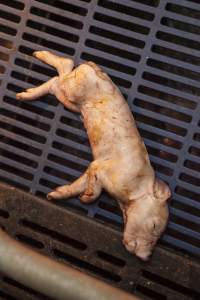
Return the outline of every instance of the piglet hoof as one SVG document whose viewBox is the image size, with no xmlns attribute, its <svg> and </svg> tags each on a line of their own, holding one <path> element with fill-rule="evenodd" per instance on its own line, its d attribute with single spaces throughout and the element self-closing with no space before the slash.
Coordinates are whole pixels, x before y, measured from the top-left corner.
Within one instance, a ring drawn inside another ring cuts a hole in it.
<svg viewBox="0 0 200 300">
<path fill-rule="evenodd" d="M 48 195 L 47 193 L 47 200 L 49 200 L 49 201 L 53 200 L 53 198 L 51 194 L 53 193 L 49 193 Z"/>
<path fill-rule="evenodd" d="M 63 198 L 61 193 L 59 191 L 55 190 L 56 191 L 53 191 L 47 194 L 47 199 L 50 201 L 55 199 L 59 199 Z"/>
<path fill-rule="evenodd" d="M 40 59 L 42 57 L 46 57 L 44 56 L 48 55 L 49 52 L 47 51 L 34 51 L 32 55 L 36 58 Z"/>
</svg>

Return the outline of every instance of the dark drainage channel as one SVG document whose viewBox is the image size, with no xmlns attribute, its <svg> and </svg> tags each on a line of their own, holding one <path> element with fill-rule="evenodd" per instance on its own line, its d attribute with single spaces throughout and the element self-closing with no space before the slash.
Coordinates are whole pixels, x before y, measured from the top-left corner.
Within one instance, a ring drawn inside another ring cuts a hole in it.
<svg viewBox="0 0 200 300">
<path fill-rule="evenodd" d="M 148 299 L 197 299 L 199 286 L 195 281 L 199 276 L 199 266 L 197 262 L 200 252 L 200 235 L 199 231 L 200 209 L 200 107 L 199 103 L 200 91 L 200 37 L 200 2 L 196 0 L 124 0 L 75 0 L 38 0 L 32 1 L 0 0 L 0 180 L 42 198 L 54 187 L 70 182 L 82 174 L 92 159 L 91 152 L 86 133 L 79 116 L 68 111 L 60 105 L 54 97 L 46 96 L 35 102 L 16 102 L 15 93 L 42 83 L 55 75 L 55 71 L 44 65 L 30 55 L 36 50 L 50 50 L 58 54 L 69 56 L 78 64 L 85 60 L 94 60 L 109 74 L 124 94 L 134 114 L 141 134 L 145 141 L 153 165 L 159 177 L 169 183 L 173 193 L 173 198 L 170 204 L 171 214 L 169 225 L 160 243 L 166 257 L 150 270 L 136 267 L 125 272 L 124 265 L 132 264 L 132 258 L 124 253 L 117 259 L 112 253 L 121 248 L 117 244 L 113 252 L 101 249 L 105 242 L 99 244 L 94 256 L 91 251 L 87 251 L 88 246 L 76 237 L 79 225 L 78 219 L 73 237 L 67 237 L 69 229 L 63 230 L 62 235 L 58 234 L 57 222 L 51 230 L 48 224 L 42 226 L 41 220 L 48 218 L 50 213 L 55 220 L 57 207 L 53 206 L 37 221 L 27 212 L 25 219 L 21 210 L 16 222 L 18 230 L 14 235 L 20 240 L 63 261 L 71 264 L 125 289 L 134 291 Z M 110 234 L 114 232 L 118 235 L 122 227 L 122 219 L 121 214 L 114 200 L 103 194 L 95 204 L 87 206 L 82 205 L 77 198 L 57 203 L 65 214 L 74 212 L 76 216 L 84 215 L 93 218 L 93 227 L 102 226 Z M 43 295 L 36 294 L 8 278 L 1 277 L 0 286 L 0 299 L 45 299 Z M 172 272 L 162 273 L 162 262 L 177 255 L 176 269 Z M 10 228 L 10 210 L 0 209 L 0 221 L 5 228 Z M 73 245 L 74 252 L 69 252 L 61 246 L 48 249 L 49 238 L 58 244 Z M 83 250 L 87 258 L 84 262 L 79 255 Z M 100 266 L 95 263 L 97 259 L 105 262 Z M 186 267 L 188 260 L 193 267 Z M 21 297 L 22 290 L 27 298 Z M 192 283 L 192 275 L 197 274 Z M 92 221 L 85 217 L 86 223 Z M 41 234 L 47 238 L 40 239 Z M 176 277 L 173 272 L 179 272 Z"/>
</svg>

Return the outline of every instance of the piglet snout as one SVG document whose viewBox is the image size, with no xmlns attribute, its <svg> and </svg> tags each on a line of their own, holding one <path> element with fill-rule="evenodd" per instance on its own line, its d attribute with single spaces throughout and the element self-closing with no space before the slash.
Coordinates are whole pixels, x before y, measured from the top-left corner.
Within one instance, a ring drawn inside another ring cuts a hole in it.
<svg viewBox="0 0 200 300">
<path fill-rule="evenodd" d="M 129 252 L 134 253 L 135 251 L 136 246 L 136 242 L 134 241 L 128 241 L 125 239 L 123 239 L 123 243 L 126 248 Z"/>
<path fill-rule="evenodd" d="M 126 239 L 123 239 L 123 243 L 128 251 L 133 254 L 134 254 L 139 258 L 144 261 L 148 261 L 151 255 L 151 249 L 150 251 L 149 247 L 142 245 L 139 241 L 135 240 L 129 241 L 131 240 L 127 241 Z"/>
<path fill-rule="evenodd" d="M 144 261 L 148 261 L 150 258 L 151 253 L 147 250 L 148 251 L 143 250 L 143 251 L 138 250 L 140 251 L 135 251 L 135 255 L 139 258 Z"/>
</svg>

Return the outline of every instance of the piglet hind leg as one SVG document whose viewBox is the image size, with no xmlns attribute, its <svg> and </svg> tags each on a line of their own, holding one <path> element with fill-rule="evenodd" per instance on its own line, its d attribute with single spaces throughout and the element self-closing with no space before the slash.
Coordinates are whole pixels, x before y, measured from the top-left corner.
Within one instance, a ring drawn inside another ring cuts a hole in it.
<svg viewBox="0 0 200 300">
<path fill-rule="evenodd" d="M 16 94 L 16 98 L 19 100 L 34 100 L 45 95 L 50 93 L 52 85 L 54 84 L 57 79 L 57 77 L 53 77 L 53 78 L 41 85 L 37 87 L 28 89 L 23 92 Z"/>
<path fill-rule="evenodd" d="M 54 54 L 48 51 L 35 51 L 33 54 L 33 56 L 56 69 L 59 75 L 69 74 L 72 70 L 74 66 L 74 61 L 69 58 L 61 57 Z"/>
<path fill-rule="evenodd" d="M 49 65 L 55 68 L 60 76 L 61 76 L 69 74 L 72 70 L 74 66 L 74 64 L 72 60 L 67 58 L 57 56 L 47 51 L 37 51 L 32 54 L 36 57 L 36 58 Z M 56 76 L 51 79 L 43 84 L 37 87 L 28 89 L 22 93 L 18 93 L 16 96 L 18 100 L 34 100 L 40 97 L 50 93 L 54 94 L 53 87 L 58 79 L 58 76 Z"/>
</svg>

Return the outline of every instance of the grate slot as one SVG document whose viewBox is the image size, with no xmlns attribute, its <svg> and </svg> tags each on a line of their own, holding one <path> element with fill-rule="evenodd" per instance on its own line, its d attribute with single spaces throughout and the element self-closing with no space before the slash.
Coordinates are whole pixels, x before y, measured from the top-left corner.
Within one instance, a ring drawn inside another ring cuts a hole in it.
<svg viewBox="0 0 200 300">
<path fill-rule="evenodd" d="M 99 36 L 116 41 L 117 41 L 124 44 L 124 43 L 134 47 L 142 49 L 145 45 L 145 42 L 141 40 L 134 38 L 131 37 L 127 35 L 118 33 L 117 29 L 110 31 L 112 30 L 106 30 L 95 26 L 91 26 L 89 30 L 90 30 L 90 32 L 98 36 Z"/>
<path fill-rule="evenodd" d="M 39 44 L 42 46 L 55 50 L 62 52 L 69 55 L 73 55 L 74 54 L 74 50 L 73 48 L 62 45 L 62 44 L 61 40 L 59 44 L 55 42 L 50 41 L 50 36 L 47 36 L 47 38 L 40 38 L 39 36 L 33 34 L 25 33 L 23 35 L 23 39 L 29 41 L 33 46 L 34 48 L 34 44 Z M 38 35 L 40 34 L 39 31 L 37 33 Z"/>
<path fill-rule="evenodd" d="M 4 20 L 1 24 L 0 25 L 0 32 L 2 32 L 6 34 L 6 36 L 8 35 L 15 36 L 17 32 L 16 30 L 11 27 L 6 25 L 6 26 L 2 24 L 3 23 L 8 23 L 8 22 Z M 1 22 L 1 19 L 0 21 Z"/>
<path fill-rule="evenodd" d="M 75 163 L 71 160 L 67 160 L 64 158 L 63 157 L 52 154 L 49 154 L 48 157 L 49 160 L 56 163 L 64 166 L 69 167 L 75 170 L 82 172 L 85 170 L 85 166 L 82 166 L 80 163 L 79 165 L 80 161 L 76 163 Z M 86 165 L 87 167 L 87 164 Z"/>
<path fill-rule="evenodd" d="M 102 277 L 108 280 L 116 282 L 120 282 L 121 278 L 117 275 L 106 270 L 99 268 L 101 267 L 93 266 L 93 265 L 81 260 L 70 255 L 60 251 L 56 249 L 53 250 L 55 256 L 63 260 L 69 264 L 70 263 L 71 263 L 80 269 L 82 268 L 91 272 L 94 274 L 100 275 Z"/>
<path fill-rule="evenodd" d="M 60 157 L 64 159 L 66 159 L 66 152 L 68 157 L 69 162 L 72 161 L 74 161 L 74 157 L 76 157 L 76 164 L 80 164 L 81 165 L 80 169 L 88 167 L 88 163 L 92 160 L 91 155 L 89 152 L 88 154 L 79 149 L 74 148 L 66 146 L 67 145 L 63 146 L 63 144 L 57 143 L 52 145 L 54 154 L 58 157 Z M 77 171 L 79 169 L 78 165 L 77 167 Z"/>
<path fill-rule="evenodd" d="M 25 244 L 37 249 L 43 249 L 44 247 L 44 245 L 40 242 L 23 234 L 16 234 L 16 239 Z"/>
<path fill-rule="evenodd" d="M 167 297 L 164 295 L 158 292 L 156 288 L 154 289 L 156 290 L 153 290 L 144 286 L 140 285 L 138 285 L 137 288 L 136 292 L 140 297 L 140 294 L 143 298 L 145 296 L 144 300 L 145 299 L 151 299 L 162 300 L 160 299 L 164 300 L 167 300 Z"/>
<path fill-rule="evenodd" d="M 71 246 L 79 250 L 84 250 L 88 247 L 85 244 L 79 241 L 62 234 L 59 233 L 53 230 L 51 230 L 40 225 L 32 222 L 28 220 L 24 219 L 23 219 L 19 221 L 20 225 L 21 225 L 42 234 L 47 235 L 51 238 L 58 241 L 62 243 L 66 243 L 66 244 Z"/>
<path fill-rule="evenodd" d="M 31 189 L 28 186 L 28 182 L 25 182 L 27 181 L 23 179 L 23 184 L 21 183 L 19 183 L 19 176 L 16 176 L 16 175 L 12 173 L 12 179 L 10 179 L 11 175 L 11 174 L 2 170 L 1 169 L 1 173 L 0 180 L 1 182 L 5 182 L 7 184 L 11 186 L 14 186 L 25 191 L 29 191 Z"/>
<path fill-rule="evenodd" d="M 200 186 L 200 179 L 196 178 L 198 177 L 191 176 L 187 174 L 183 173 L 181 173 L 179 178 L 184 181 L 185 181 L 190 184 L 193 185 Z"/>
<path fill-rule="evenodd" d="M 4 122 L 0 121 L 0 126 L 4 129 L 10 130 L 11 131 L 15 133 L 23 136 L 32 140 L 32 139 L 36 141 L 37 142 L 41 143 L 45 143 L 46 139 L 42 136 L 37 134 L 32 133 L 30 137 L 31 127 L 30 125 L 29 129 L 30 131 L 25 130 L 20 127 L 20 122 L 15 121 L 14 123 L 13 120 L 6 117 L 4 117 Z M 19 124 L 19 128 L 18 126 L 11 125 L 12 123 Z"/>
<path fill-rule="evenodd" d="M 156 53 L 160 54 L 167 57 L 171 57 L 177 60 L 179 60 L 185 62 L 189 64 L 191 64 L 199 66 L 200 64 L 200 58 L 194 55 L 185 53 L 181 51 L 177 51 L 173 49 L 157 45 L 153 45 L 152 47 L 152 51 Z"/>
<path fill-rule="evenodd" d="M 119 208 L 116 204 L 117 203 L 113 203 L 112 198 L 111 200 L 109 196 L 108 199 L 109 199 L 108 201 L 104 201 L 104 197 L 101 201 L 99 201 L 98 205 L 100 208 L 112 213 L 113 213 L 120 216 L 120 218 L 122 214 Z"/>
<path fill-rule="evenodd" d="M 33 168 L 35 168 L 39 165 L 38 164 L 36 161 L 30 160 L 30 159 L 12 152 L 13 151 L 8 151 L 4 149 L 3 150 L 0 146 L 0 152 L 1 156 L 7 157 L 9 159 L 13 160 L 17 162 L 19 162 Z M 5 148 L 8 149 L 8 147 Z"/>
<path fill-rule="evenodd" d="M 50 165 L 44 167 L 45 178 L 53 180 L 55 182 L 57 182 L 57 186 L 59 185 L 68 183 L 73 181 L 79 177 L 82 173 L 76 171 L 76 170 L 68 168 L 69 167 L 62 167 L 62 169 L 60 170 L 58 165 L 52 162 L 48 164 Z"/>
<path fill-rule="evenodd" d="M 192 214 L 185 213 L 185 215 L 182 210 L 182 205 L 180 205 L 181 207 L 180 211 L 179 209 L 177 209 L 171 208 L 171 212 L 172 214 L 170 219 L 171 221 L 180 225 L 188 228 L 197 232 L 198 232 L 198 223 L 199 219 L 198 217 L 195 219 L 196 218 L 192 218 Z M 173 206 L 179 207 L 178 205 L 176 206 L 176 202 L 175 200 L 173 201 L 174 205 Z M 197 214 L 199 215 L 198 211 Z"/>
<path fill-rule="evenodd" d="M 7 145 L 10 145 L 14 147 L 22 149 L 22 150 L 38 156 L 40 156 L 42 152 L 43 151 L 39 149 L 34 147 L 31 141 L 31 145 L 27 143 L 29 142 L 25 140 L 27 139 L 21 139 L 17 140 L 16 137 L 9 137 L 9 133 L 5 131 L 3 133 L 3 128 L 2 130 L 2 135 L 0 135 L 1 141 L 1 143 L 3 143 Z"/>
<path fill-rule="evenodd" d="M 175 89 L 181 90 L 185 92 L 186 93 L 198 95 L 200 95 L 200 89 L 194 86 L 192 86 L 188 84 L 182 83 L 183 82 L 173 80 L 166 77 L 160 76 L 157 75 L 149 72 L 145 72 L 143 73 L 143 77 L 146 81 L 147 80 L 157 83 L 161 85 L 165 85 Z"/>
<path fill-rule="evenodd" d="M 30 158 L 26 158 L 27 153 L 19 149 L 20 148 L 16 149 L 15 147 L 10 147 L 7 143 L 6 150 L 4 148 L 5 146 L 6 145 L 1 142 L 0 143 L 1 145 L 0 150 L 0 154 L 1 156 L 6 157 L 13 160 L 14 161 L 21 163 L 28 166 L 30 168 L 36 168 L 38 165 L 38 163 L 34 160 L 36 157 L 29 155 Z M 31 147 L 28 147 L 28 153 L 30 153 L 29 148 L 31 151 Z M 2 137 L 2 138 L 7 140 L 7 138 L 6 137 Z M 15 153 L 17 150 L 19 154 L 15 154 Z M 22 155 L 19 155 L 20 154 Z M 30 172 L 30 169 L 29 170 Z"/>
<path fill-rule="evenodd" d="M 187 132 L 186 129 L 182 128 L 178 126 L 173 125 L 169 123 L 161 121 L 159 115 L 159 119 L 154 118 L 150 117 L 148 117 L 148 112 L 143 111 L 143 114 L 138 113 L 138 112 L 134 114 L 137 121 L 149 124 L 154 127 L 154 126 L 161 129 L 168 131 L 170 131 L 176 134 L 183 136 L 185 136 Z M 135 109 L 135 111 L 140 111 L 139 109 Z M 154 114 L 155 116 L 156 118 L 156 114 Z"/>
<path fill-rule="evenodd" d="M 33 85 L 39 85 L 43 83 L 43 81 L 39 79 L 37 79 L 31 76 L 28 76 L 20 72 L 16 71 L 12 71 L 11 76 L 17 80 L 18 81 L 24 81 L 29 83 Z"/>
<path fill-rule="evenodd" d="M 168 136 L 166 139 L 166 136 L 153 133 L 144 129 L 140 128 L 140 132 L 142 136 L 146 141 L 148 138 L 148 143 L 153 141 L 153 144 L 161 144 L 168 148 L 171 147 L 173 147 L 175 149 L 181 149 L 182 145 L 180 142 L 174 140 L 169 138 Z M 141 125 L 140 126 L 141 128 Z M 159 146 L 160 148 L 160 145 Z"/>
<path fill-rule="evenodd" d="M 95 219 L 96 219 L 103 224 L 109 225 L 112 228 L 116 230 L 117 228 L 117 230 L 121 230 L 122 226 L 121 225 L 121 221 L 123 221 L 118 219 L 120 218 L 116 218 L 116 215 L 115 214 L 111 214 L 109 213 L 105 210 L 99 210 L 99 213 L 95 214 Z"/>
<path fill-rule="evenodd" d="M 99 257 L 104 260 L 110 262 L 108 263 L 113 263 L 113 264 L 118 266 L 120 267 L 124 267 L 126 263 L 125 261 L 121 260 L 121 259 L 106 253 L 102 251 L 98 251 L 97 253 L 98 257 Z"/>
<path fill-rule="evenodd" d="M 197 99 L 196 95 L 191 95 L 193 94 L 187 95 L 181 91 L 170 87 L 166 87 L 166 92 L 163 92 L 163 90 L 162 86 L 156 83 L 148 81 L 146 81 L 145 84 L 145 89 L 143 87 L 144 92 L 145 91 L 146 87 L 150 93 L 153 93 L 154 97 L 160 98 L 168 102 L 177 104 L 179 106 L 188 107 L 186 108 L 192 109 L 196 108 L 197 105 L 196 104 Z M 142 85 L 142 87 L 144 86 L 144 82 Z M 139 88 L 140 90 L 140 85 Z M 188 98 L 189 96 L 189 100 Z"/>
<path fill-rule="evenodd" d="M 79 148 L 77 149 L 67 145 L 64 145 L 58 142 L 54 142 L 52 146 L 54 148 L 57 150 L 62 151 L 62 152 L 74 155 L 77 157 L 81 158 L 82 159 L 86 159 L 84 160 L 90 161 L 92 160 L 92 156 L 91 153 L 88 153 Z"/>
<path fill-rule="evenodd" d="M 4 162 L 0 162 L 0 169 L 10 173 L 12 174 L 12 173 L 23 178 L 28 180 L 32 180 L 33 179 L 33 175 L 30 173 L 32 172 L 24 171 L 28 169 L 29 171 L 29 168 L 24 167 L 23 171 L 21 168 L 18 167 L 21 167 L 19 163 L 14 163 L 13 160 L 7 159 L 9 158 L 4 157 Z"/>
<path fill-rule="evenodd" d="M 89 154 L 91 157 L 91 151 L 89 147 L 90 146 L 85 146 L 83 143 L 82 145 L 78 144 L 76 140 L 75 139 L 75 143 L 73 140 L 73 136 L 72 135 L 72 139 L 68 138 L 68 137 L 64 131 L 64 133 L 59 131 L 57 134 L 58 134 L 57 139 L 58 143 L 62 144 L 65 148 L 65 146 L 67 147 L 69 146 L 75 148 L 77 151 L 77 149 Z M 83 142 L 85 141 L 84 139 Z M 61 148 L 60 150 L 62 150 Z"/>
<path fill-rule="evenodd" d="M 60 119 L 61 123 L 65 124 L 69 126 L 74 127 L 78 129 L 80 129 L 84 132 L 82 134 L 86 135 L 85 134 L 85 130 L 81 121 L 75 118 L 70 114 L 67 115 L 69 116 L 62 116 Z"/>
<path fill-rule="evenodd" d="M 149 6 L 156 7 L 159 5 L 159 0 L 131 0 L 135 2 L 144 4 Z"/>
<path fill-rule="evenodd" d="M 168 161 L 173 163 L 177 161 L 178 157 L 175 155 L 170 153 L 163 150 L 159 150 L 150 146 L 148 146 L 148 143 L 146 143 L 148 152 L 149 154 L 160 158 Z"/>
<path fill-rule="evenodd" d="M 51 119 L 53 118 L 55 114 L 52 112 L 47 110 L 40 107 L 40 108 L 29 103 L 16 101 L 15 99 L 9 96 L 5 96 L 3 99 L 4 102 L 8 103 L 8 104 L 13 106 L 20 107 L 21 110 L 26 110 L 26 114 L 34 116 L 39 115 L 46 118 Z"/>
<path fill-rule="evenodd" d="M 7 61 L 9 60 L 9 55 L 6 54 L 2 52 L 0 52 L 0 60 Z"/>
<path fill-rule="evenodd" d="M 136 23 L 130 22 L 129 22 L 121 18 L 121 19 L 116 17 L 112 17 L 106 14 L 100 13 L 95 13 L 94 15 L 94 19 L 100 22 L 108 24 L 122 28 L 124 28 L 124 29 L 139 33 L 140 34 L 148 34 L 150 30 L 147 26 L 143 26 Z"/>
<path fill-rule="evenodd" d="M 162 31 L 158 31 L 156 37 L 157 35 L 157 38 L 167 42 L 172 43 L 186 47 L 193 48 L 191 49 L 199 50 L 200 48 L 200 43 L 191 39 L 187 39 L 183 37 L 181 37 L 177 35 L 169 33 Z"/>
<path fill-rule="evenodd" d="M 167 286 L 167 287 L 176 291 L 182 294 L 189 296 L 194 299 L 199 297 L 200 295 L 192 290 L 187 288 L 185 288 L 179 285 L 174 282 L 173 282 L 168 279 L 164 278 L 161 277 L 156 274 L 151 273 L 145 270 L 143 272 L 143 276 L 147 279 L 160 283 L 162 285 Z"/>
<path fill-rule="evenodd" d="M 197 247 L 198 247 L 199 241 L 200 236 L 199 233 L 194 231 L 190 229 L 175 223 L 169 222 L 169 225 L 167 230 L 166 233 L 170 235 L 175 237 L 175 238 L 179 237 L 181 241 L 182 240 L 188 242 Z"/>
<path fill-rule="evenodd" d="M 45 25 L 42 23 L 31 20 L 28 20 L 27 23 L 27 27 L 29 27 L 33 29 L 36 29 L 36 31 L 41 31 L 41 26 L 42 28 L 42 32 L 46 33 L 50 35 L 56 36 L 60 38 L 65 39 L 72 42 L 78 42 L 79 38 L 77 35 L 73 34 L 70 33 L 63 30 L 58 29 L 51 26 Z"/>
<path fill-rule="evenodd" d="M 194 155 L 198 157 L 199 155 L 200 157 L 200 148 L 194 147 L 190 147 L 189 149 L 189 153 L 192 155 Z"/>
<path fill-rule="evenodd" d="M 196 162 L 194 162 L 190 160 L 187 160 L 184 162 L 184 166 L 195 171 L 199 172 L 200 170 L 200 164 L 199 164 Z"/>
<path fill-rule="evenodd" d="M 115 11 L 128 15 L 134 16 L 134 17 L 143 19 L 148 21 L 152 21 L 154 19 L 154 15 L 144 10 L 140 10 L 135 8 L 131 6 L 123 5 L 122 5 L 119 0 L 117 4 L 113 1 L 103 0 L 99 0 L 98 3 L 98 5 L 108 9 L 111 10 Z"/>
<path fill-rule="evenodd" d="M 178 120 L 190 123 L 192 119 L 191 116 L 189 116 L 185 114 L 171 109 L 166 107 L 160 106 L 156 104 L 145 101 L 141 99 L 136 98 L 134 101 L 134 105 L 138 106 L 151 111 L 154 112 L 154 111 L 158 112 L 162 115 L 170 117 L 175 119 Z"/>
<path fill-rule="evenodd" d="M 79 177 L 80 175 L 81 174 L 72 169 L 65 167 L 66 168 L 62 168 L 62 171 L 60 170 L 58 165 L 52 162 L 50 166 L 46 166 L 44 167 L 44 171 L 46 174 L 46 178 L 49 178 L 54 176 L 60 179 L 66 180 L 71 182 L 76 179 L 77 179 L 78 175 Z M 49 175 L 49 176 L 47 175 L 48 173 Z"/>
<path fill-rule="evenodd" d="M 177 199 L 184 202 L 184 204 L 189 205 L 191 205 L 195 211 L 195 209 L 200 209 L 200 207 L 198 203 L 198 200 L 199 194 L 186 189 L 179 186 L 177 186 L 175 190 L 175 191 L 178 196 L 181 195 L 182 197 L 175 198 Z M 190 198 L 189 202 L 189 204 L 186 200 L 188 196 L 189 200 Z"/>
<path fill-rule="evenodd" d="M 56 71 L 49 68 L 47 68 L 43 66 L 41 66 L 32 62 L 28 62 L 24 59 L 17 58 L 15 61 L 15 64 L 23 68 L 28 69 L 35 72 L 32 74 L 36 74 L 34 73 L 36 72 L 40 74 L 43 74 L 49 77 L 53 77 L 57 74 Z M 22 70 L 20 67 L 19 70 Z"/>
<path fill-rule="evenodd" d="M 88 39 L 85 44 L 87 46 L 90 48 L 96 49 L 101 51 L 104 52 L 110 53 L 110 54 L 121 57 L 125 59 L 124 61 L 125 63 L 127 59 L 129 60 L 138 62 L 140 60 L 140 56 L 136 54 L 123 50 L 121 50 L 118 48 L 113 47 L 106 44 L 101 43 Z M 130 63 L 131 65 L 133 64 L 131 63 Z"/>
<path fill-rule="evenodd" d="M 5 211 L 7 210 L 0 209 L 0 217 L 7 219 L 8 219 L 10 215 L 9 216 L 9 212 Z"/>
<path fill-rule="evenodd" d="M 9 0 L 9 2 L 6 0 L 0 0 L 0 4 L 2 4 L 6 6 L 6 7 L 8 6 L 15 9 L 22 10 L 24 9 L 24 3 L 23 3 L 20 1 L 13 0 Z"/>
<path fill-rule="evenodd" d="M 178 30 L 186 32 L 188 32 L 199 35 L 200 31 L 200 27 L 195 25 L 180 21 L 181 20 L 176 20 L 168 17 L 164 17 L 163 19 L 162 17 L 161 23 L 162 25 L 177 29 Z"/>
<path fill-rule="evenodd" d="M 0 40 L 0 45 L 3 49 L 4 51 L 7 50 L 2 47 L 4 47 L 8 49 L 12 49 L 13 47 L 13 43 L 7 39 L 1 37 Z"/>
<path fill-rule="evenodd" d="M 2 10 L 0 10 L 0 18 L 2 18 L 6 20 L 8 20 L 12 22 L 19 23 L 21 19 L 19 16 L 9 12 Z"/>
<path fill-rule="evenodd" d="M 200 16 L 200 10 L 193 9 L 185 6 L 180 5 L 173 3 L 167 3 L 166 7 L 166 11 L 167 10 L 171 12 L 176 13 L 189 17 L 194 18 L 199 20 Z"/>
<path fill-rule="evenodd" d="M 198 201 L 197 195 L 199 198 L 199 193 L 198 189 L 195 189 L 195 186 L 192 186 L 187 184 L 180 181 L 179 181 L 177 186 L 175 190 L 175 192 L 176 192 L 181 195 L 185 196 L 185 199 L 190 198 L 195 199 L 193 200 Z M 190 203 L 196 207 L 197 203 L 190 200 Z M 186 193 L 184 194 L 183 195 L 183 190 Z M 185 187 L 184 188 L 182 187 L 181 186 L 181 185 Z M 190 190 L 192 189 L 193 191 Z M 186 203 L 186 200 L 185 201 Z"/>
<path fill-rule="evenodd" d="M 0 115 L 4 116 L 7 118 L 11 118 L 17 121 L 27 124 L 31 126 L 37 127 L 37 128 L 45 131 L 49 131 L 50 127 L 50 126 L 37 120 L 37 122 L 35 119 L 29 118 L 21 114 L 15 113 L 12 112 L 12 111 L 5 109 L 0 109 Z"/>
<path fill-rule="evenodd" d="M 52 0 L 48 1 L 49 0 L 35 0 L 38 2 L 47 3 L 45 4 L 52 5 L 54 7 L 64 10 L 68 12 L 73 12 L 71 13 L 78 14 L 84 16 L 87 14 L 87 9 L 83 7 L 69 3 L 67 3 L 72 1 L 62 2 L 64 1 L 55 0 L 57 1 Z M 77 0 L 75 1 L 73 1 L 78 3 L 79 2 Z"/>
<path fill-rule="evenodd" d="M 30 295 L 35 296 L 38 298 L 36 299 L 47 300 L 51 300 L 53 299 L 42 294 L 35 291 L 34 290 L 27 287 L 26 287 L 18 282 L 8 277 L 3 277 L 2 281 L 8 285 L 8 286 L 17 288 L 17 290 L 20 290 L 29 294 Z"/>
<path fill-rule="evenodd" d="M 194 80 L 199 81 L 200 77 L 200 75 L 198 72 L 190 71 L 189 69 L 181 68 L 177 66 L 157 60 L 152 59 L 148 59 L 147 64 L 147 65 L 157 69 L 163 70 L 170 73 L 175 74 L 179 76 L 188 77 L 186 78 Z"/>
<path fill-rule="evenodd" d="M 64 16 L 47 11 L 49 10 L 44 10 L 38 7 L 31 7 L 30 11 L 31 13 L 32 14 L 41 18 L 46 18 L 50 23 L 50 20 L 55 21 L 53 22 L 59 23 L 65 26 L 70 26 L 73 33 L 73 29 L 72 28 L 82 29 L 83 25 L 83 23 L 75 19 L 69 18 L 66 16 Z"/>
</svg>

